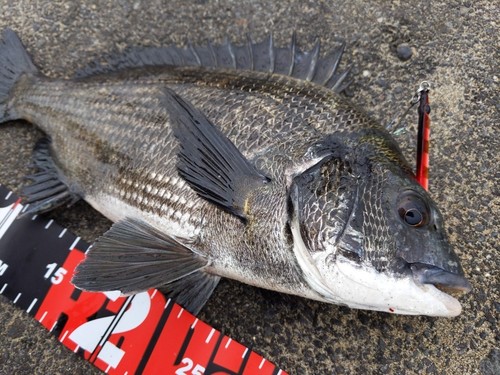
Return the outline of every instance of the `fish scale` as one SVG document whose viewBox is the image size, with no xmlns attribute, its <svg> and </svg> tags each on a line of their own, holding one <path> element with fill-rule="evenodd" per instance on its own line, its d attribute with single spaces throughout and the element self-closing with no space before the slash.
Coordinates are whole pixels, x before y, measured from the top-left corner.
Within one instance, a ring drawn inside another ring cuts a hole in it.
<svg viewBox="0 0 500 375">
<path fill-rule="evenodd" d="M 40 126 L 44 128 L 44 123 L 48 127 L 58 125 L 57 118 L 62 113 L 66 116 L 71 116 L 73 122 L 81 127 L 85 124 L 103 137 L 109 137 L 112 141 L 109 147 L 124 145 L 130 144 L 132 135 L 123 124 L 127 124 L 126 120 L 131 121 L 129 116 L 132 112 L 126 113 L 126 109 L 120 117 L 114 119 L 115 127 L 112 122 L 103 128 L 101 119 L 95 113 L 103 114 L 103 109 L 111 110 L 109 116 L 114 116 L 113 112 L 118 112 L 117 108 L 121 107 L 120 103 L 110 103 L 117 105 L 113 108 L 108 101 L 104 104 L 92 99 L 92 103 L 97 107 L 92 111 L 84 110 L 80 107 L 73 107 L 69 105 L 73 100 L 71 96 L 65 95 L 57 96 L 51 100 L 43 99 L 40 104 L 39 98 L 47 98 L 50 92 L 59 92 L 61 88 L 55 90 L 52 84 L 48 90 L 45 86 L 35 86 L 23 105 L 19 104 L 19 111 L 27 110 L 26 116 L 30 116 L 34 112 L 38 113 Z M 184 206 L 179 204 L 178 200 L 173 201 L 165 197 L 159 197 L 149 196 L 155 202 L 157 207 L 161 202 L 157 215 L 167 215 L 168 219 L 179 224 L 189 224 L 192 229 L 199 226 L 201 220 L 194 215 L 190 215 L 187 219 L 179 220 L 177 213 L 183 211 Z M 133 186 L 129 184 L 122 185 L 118 183 L 108 184 L 104 182 L 103 186 L 109 186 L 108 192 L 118 197 L 122 197 L 126 203 L 137 204 L 141 209 L 148 210 L 155 204 L 148 205 L 138 201 L 138 197 L 142 197 L 143 185 Z M 91 154 L 91 150 L 84 147 L 72 147 L 67 150 L 68 154 L 63 153 L 57 157 L 61 160 L 68 160 L 83 156 L 82 162 L 87 162 L 85 156 Z M 169 179 L 163 182 L 165 188 L 172 192 L 173 196 L 181 196 L 186 185 L 175 178 L 175 183 L 169 183 Z M 156 125 L 154 123 L 146 124 L 142 118 L 143 125 L 138 142 L 146 144 L 152 141 L 151 129 Z M 136 158 L 146 164 L 154 160 L 151 158 L 147 159 L 148 154 L 143 149 L 138 149 L 139 156 Z M 146 88 L 139 87 L 133 98 L 140 98 L 139 94 L 143 94 Z M 133 181 L 144 181 L 145 176 L 137 173 Z M 50 108 L 46 118 L 42 118 L 43 108 Z M 77 90 L 73 97 L 79 97 L 82 90 Z M 59 111 L 55 117 L 51 118 L 50 115 L 54 115 L 55 111 Z M 64 127 L 68 124 L 64 122 L 59 127 Z M 86 87 L 87 90 L 93 91 L 91 87 Z M 56 137 L 53 141 L 57 144 L 58 140 Z M 168 143 L 162 147 L 169 147 Z M 194 196 L 190 200 L 197 200 Z M 89 118 L 89 113 L 94 115 Z M 40 87 L 40 92 L 36 91 Z M 89 91 L 84 91 L 87 95 Z M 163 138 L 168 139 L 167 135 Z"/>
<path fill-rule="evenodd" d="M 300 51 L 294 39 L 288 48 L 275 47 L 271 37 L 260 43 L 183 48 L 176 47 L 132 49 L 85 70 L 74 80 L 51 79 L 38 73 L 15 33 L 6 29 L 0 40 L 0 120 L 25 119 L 39 126 L 51 139 L 38 143 L 33 156 L 38 171 L 30 177 L 32 182 L 24 191 L 32 206 L 26 213 L 38 214 L 83 198 L 115 224 L 96 241 L 72 281 L 81 289 L 95 291 L 112 290 L 133 293 L 156 287 L 179 300 L 189 311 L 199 311 L 223 276 L 249 284 L 326 302 L 394 313 L 451 316 L 461 313 L 460 302 L 436 287 L 470 290 L 457 257 L 447 242 L 442 215 L 426 191 L 422 189 L 392 136 L 363 112 L 339 95 L 347 73 L 336 73 L 344 45 L 321 58 L 318 44 L 310 51 Z"/>
</svg>

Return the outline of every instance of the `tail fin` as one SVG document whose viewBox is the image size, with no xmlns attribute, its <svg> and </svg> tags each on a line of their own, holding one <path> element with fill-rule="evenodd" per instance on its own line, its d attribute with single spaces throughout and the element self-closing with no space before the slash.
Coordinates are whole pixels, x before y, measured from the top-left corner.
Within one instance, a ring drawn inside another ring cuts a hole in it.
<svg viewBox="0 0 500 375">
<path fill-rule="evenodd" d="M 9 93 L 20 77 L 24 74 L 37 74 L 38 70 L 32 62 L 30 57 L 15 32 L 8 28 L 2 31 L 0 39 L 0 122 L 16 118 L 8 113 L 8 109 Z"/>
</svg>

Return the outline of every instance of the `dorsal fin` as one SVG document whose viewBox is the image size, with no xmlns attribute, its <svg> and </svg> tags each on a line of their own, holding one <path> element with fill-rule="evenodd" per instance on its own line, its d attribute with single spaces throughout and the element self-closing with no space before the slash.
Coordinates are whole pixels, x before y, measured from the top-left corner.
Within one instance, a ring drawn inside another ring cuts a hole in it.
<svg viewBox="0 0 500 375">
<path fill-rule="evenodd" d="M 288 75 L 296 78 L 314 82 L 325 86 L 337 92 L 343 91 L 348 85 L 346 78 L 349 70 L 342 73 L 336 73 L 345 47 L 345 43 L 327 53 L 324 57 L 320 57 L 321 44 L 318 40 L 310 51 L 302 51 L 297 47 L 296 38 L 294 32 L 290 45 L 285 48 L 275 47 L 273 36 L 270 34 L 260 42 L 255 43 L 248 36 L 247 43 L 240 45 L 233 45 L 228 39 L 222 44 L 213 44 L 209 41 L 206 46 L 194 46 L 190 43 L 184 48 L 174 46 L 164 47 L 138 47 L 130 48 L 122 53 L 108 55 L 77 72 L 77 78 L 109 73 L 131 68 L 136 68 L 150 66 L 201 66 L 209 68 L 226 68 L 258 71 Z"/>
</svg>

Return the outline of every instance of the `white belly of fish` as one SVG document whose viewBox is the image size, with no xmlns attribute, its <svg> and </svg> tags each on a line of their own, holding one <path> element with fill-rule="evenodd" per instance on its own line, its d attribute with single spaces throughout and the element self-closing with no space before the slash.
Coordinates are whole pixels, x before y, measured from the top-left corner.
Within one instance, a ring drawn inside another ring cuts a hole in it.
<svg viewBox="0 0 500 375">
<path fill-rule="evenodd" d="M 162 232 L 176 238 L 182 239 L 191 240 L 197 237 L 201 229 L 201 217 L 194 215 L 189 211 L 183 213 L 178 210 L 167 215 L 159 215 L 155 213 L 144 211 L 126 202 L 115 196 L 107 194 L 100 194 L 92 196 L 86 196 L 85 199 L 91 206 L 113 222 L 117 222 L 126 218 L 140 219 Z"/>
</svg>

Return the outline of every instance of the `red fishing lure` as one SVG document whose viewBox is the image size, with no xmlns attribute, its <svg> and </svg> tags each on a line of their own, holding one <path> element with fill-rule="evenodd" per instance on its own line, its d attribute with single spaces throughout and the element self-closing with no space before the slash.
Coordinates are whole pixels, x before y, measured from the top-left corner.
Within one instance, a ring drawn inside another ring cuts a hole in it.
<svg viewBox="0 0 500 375">
<path fill-rule="evenodd" d="M 429 175 L 429 151 L 430 129 L 430 124 L 431 120 L 429 115 L 431 110 L 429 103 L 429 98 L 430 84 L 424 81 L 421 84 L 417 92 L 419 105 L 418 106 L 418 114 L 419 116 L 418 125 L 416 167 L 416 179 L 424 189 L 428 190 Z"/>
</svg>

